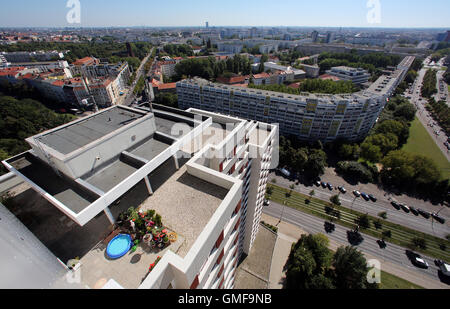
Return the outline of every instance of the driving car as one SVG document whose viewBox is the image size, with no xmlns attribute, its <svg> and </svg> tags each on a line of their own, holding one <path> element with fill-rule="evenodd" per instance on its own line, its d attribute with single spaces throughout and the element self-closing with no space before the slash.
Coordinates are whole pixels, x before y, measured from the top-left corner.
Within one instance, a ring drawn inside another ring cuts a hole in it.
<svg viewBox="0 0 450 309">
<path fill-rule="evenodd" d="M 428 264 L 420 255 L 416 254 L 416 255 L 412 260 L 413 264 L 414 264 L 419 267 L 428 269 L 427 268 L 430 266 Z"/>
<path fill-rule="evenodd" d="M 360 197 L 361 195 L 362 194 L 358 191 L 357 190 L 353 191 L 353 193 L 356 197 Z"/>
</svg>

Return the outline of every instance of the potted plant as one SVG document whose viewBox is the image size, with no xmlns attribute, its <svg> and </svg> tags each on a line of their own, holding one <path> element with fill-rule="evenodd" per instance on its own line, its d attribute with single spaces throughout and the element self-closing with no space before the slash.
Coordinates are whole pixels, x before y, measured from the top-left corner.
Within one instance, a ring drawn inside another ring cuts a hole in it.
<svg viewBox="0 0 450 309">
<path fill-rule="evenodd" d="M 169 238 L 166 234 L 163 239 L 164 244 L 168 244 L 169 242 Z"/>
</svg>

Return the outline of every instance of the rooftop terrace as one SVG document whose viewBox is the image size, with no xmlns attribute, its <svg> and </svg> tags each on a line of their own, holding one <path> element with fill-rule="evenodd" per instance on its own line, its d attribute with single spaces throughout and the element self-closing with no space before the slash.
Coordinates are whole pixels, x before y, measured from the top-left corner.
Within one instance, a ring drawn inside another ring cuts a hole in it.
<svg viewBox="0 0 450 309">
<path fill-rule="evenodd" d="M 162 216 L 164 225 L 171 230 L 175 231 L 186 240 L 178 253 L 182 258 L 186 255 L 227 194 L 228 190 L 190 175 L 184 165 L 182 168 L 173 174 L 155 191 L 154 195 L 148 198 L 145 202 L 141 204 L 141 210 L 149 210 L 153 209 Z M 164 165 L 156 173 L 164 173 Z"/>
</svg>

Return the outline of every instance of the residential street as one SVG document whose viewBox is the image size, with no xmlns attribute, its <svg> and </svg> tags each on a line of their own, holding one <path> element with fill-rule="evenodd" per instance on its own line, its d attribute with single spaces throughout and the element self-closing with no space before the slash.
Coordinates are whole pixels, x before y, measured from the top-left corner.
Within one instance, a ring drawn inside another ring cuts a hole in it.
<svg viewBox="0 0 450 309">
<path fill-rule="evenodd" d="M 432 258 L 424 256 L 429 265 L 429 269 L 421 269 L 416 267 L 410 262 L 405 253 L 405 248 L 388 243 L 386 249 L 380 249 L 376 238 L 363 234 L 364 241 L 357 247 L 364 253 L 374 257 L 380 261 L 382 270 L 388 271 L 399 276 L 403 273 L 402 277 L 413 276 L 408 279 L 414 279 L 414 276 L 422 282 L 422 286 L 429 288 L 442 288 L 446 289 L 450 288 L 450 283 L 448 278 L 442 277 L 445 282 L 440 279 L 438 272 L 438 268 L 434 263 Z M 314 234 L 319 233 L 326 234 L 324 227 L 324 220 L 287 207 L 271 202 L 270 206 L 264 208 L 264 214 L 268 215 L 274 218 L 278 218 L 282 219 L 281 221 L 289 223 L 298 227 L 305 232 Z M 347 238 L 347 228 L 336 225 L 336 230 L 331 234 L 327 234 L 328 238 L 332 241 L 344 246 L 350 245 Z M 398 268 L 398 272 L 394 273 L 393 272 Z M 386 264 L 387 268 L 382 265 Z"/>
</svg>

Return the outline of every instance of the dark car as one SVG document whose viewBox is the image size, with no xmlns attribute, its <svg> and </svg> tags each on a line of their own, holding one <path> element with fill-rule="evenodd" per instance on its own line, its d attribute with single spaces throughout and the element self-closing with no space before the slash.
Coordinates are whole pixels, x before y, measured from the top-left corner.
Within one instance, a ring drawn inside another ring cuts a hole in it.
<svg viewBox="0 0 450 309">
<path fill-rule="evenodd" d="M 400 210 L 401 207 L 400 206 L 397 202 L 393 201 L 391 203 L 393 207 L 394 207 L 398 210 Z"/>
<path fill-rule="evenodd" d="M 369 197 L 371 201 L 376 202 L 377 202 L 377 198 L 376 198 L 371 194 L 370 193 Z"/>
<path fill-rule="evenodd" d="M 333 190 L 334 189 L 333 185 L 332 185 L 329 183 L 327 183 L 327 188 L 328 186 L 329 190 Z"/>
<path fill-rule="evenodd" d="M 346 194 L 347 190 L 343 187 L 342 186 L 338 187 L 339 191 L 343 193 L 344 194 Z"/>
<path fill-rule="evenodd" d="M 418 210 L 413 207 L 409 207 L 411 212 L 412 213 L 416 216 L 420 215 L 419 214 Z"/>
<path fill-rule="evenodd" d="M 400 207 L 407 213 L 411 212 L 410 211 L 410 209 L 407 205 L 403 204 L 400 204 Z"/>
<path fill-rule="evenodd" d="M 328 187 L 327 186 L 327 183 L 323 182 L 321 182 L 321 186 L 324 188 Z"/>
<path fill-rule="evenodd" d="M 429 219 L 431 216 L 432 215 L 428 212 L 424 210 L 420 209 L 418 209 L 419 214 L 423 216 L 424 218 Z"/>
<path fill-rule="evenodd" d="M 406 254 L 411 262 L 416 266 L 422 268 L 427 269 L 429 266 L 427 262 L 418 254 L 414 252 L 407 250 L 406 249 Z"/>
<path fill-rule="evenodd" d="M 318 187 L 322 186 L 321 185 L 321 182 L 320 181 L 316 181 L 315 185 Z"/>
<path fill-rule="evenodd" d="M 365 194 L 367 193 L 362 192 L 361 195 L 366 201 L 369 201 L 370 199 L 369 195 Z"/>
<path fill-rule="evenodd" d="M 430 215 L 437 221 L 442 224 L 446 224 L 445 223 L 446 220 L 438 215 L 439 214 L 433 213 Z"/>
</svg>

